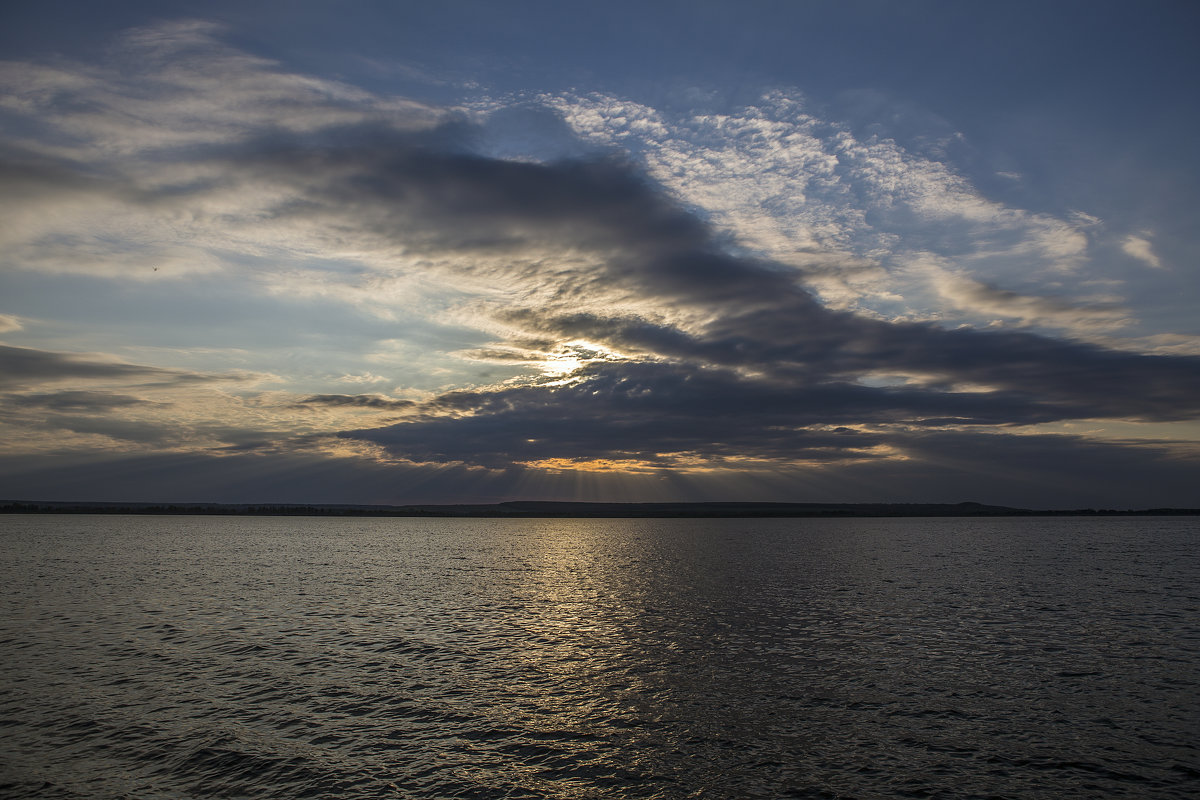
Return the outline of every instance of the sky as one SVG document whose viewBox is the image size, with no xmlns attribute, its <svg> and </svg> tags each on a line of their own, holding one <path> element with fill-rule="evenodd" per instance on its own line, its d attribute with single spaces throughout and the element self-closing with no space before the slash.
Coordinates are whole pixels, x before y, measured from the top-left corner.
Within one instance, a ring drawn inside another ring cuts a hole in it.
<svg viewBox="0 0 1200 800">
<path fill-rule="evenodd" d="M 0 500 L 406 504 L 519 500 L 881 502 L 979 502 L 1043 508 L 1200 507 L 1200 157 L 1197 153 L 1200 9 L 1191 2 L 467 2 L 46 2 L 8 5 L 0 14 Z"/>
</svg>

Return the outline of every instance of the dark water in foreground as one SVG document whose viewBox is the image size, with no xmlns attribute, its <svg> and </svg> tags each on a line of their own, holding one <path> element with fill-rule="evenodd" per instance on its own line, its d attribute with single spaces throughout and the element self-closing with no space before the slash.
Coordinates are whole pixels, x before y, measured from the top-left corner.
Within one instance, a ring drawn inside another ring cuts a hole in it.
<svg viewBox="0 0 1200 800">
<path fill-rule="evenodd" d="M 465 520 L 9 516 L 0 524 L 0 796 L 55 798 L 401 797 L 405 798 L 1200 797 L 1200 521 L 1195 518 L 804 520 Z"/>
</svg>

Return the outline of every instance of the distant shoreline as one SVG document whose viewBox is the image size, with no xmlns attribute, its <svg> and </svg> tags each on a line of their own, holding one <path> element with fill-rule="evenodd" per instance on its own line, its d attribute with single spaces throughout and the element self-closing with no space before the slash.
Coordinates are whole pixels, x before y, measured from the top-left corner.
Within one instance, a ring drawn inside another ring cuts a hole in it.
<svg viewBox="0 0 1200 800">
<path fill-rule="evenodd" d="M 0 503 L 0 514 L 90 514 L 380 517 L 441 518 L 818 518 L 1093 516 L 1200 516 L 1200 509 L 1188 508 L 1036 510 L 967 502 L 955 504 L 805 503 L 712 502 L 686 503 L 634 503 L 515 501 L 492 504 L 351 505 L 347 504 L 282 504 L 73 502 L 51 501 L 9 501 Z"/>
</svg>

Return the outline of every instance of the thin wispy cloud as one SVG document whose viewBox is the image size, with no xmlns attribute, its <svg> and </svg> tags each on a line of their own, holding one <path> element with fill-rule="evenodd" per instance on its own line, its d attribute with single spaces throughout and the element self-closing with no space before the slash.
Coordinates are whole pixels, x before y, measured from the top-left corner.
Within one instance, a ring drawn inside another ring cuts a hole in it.
<svg viewBox="0 0 1200 800">
<path fill-rule="evenodd" d="M 1143 236 L 1131 235 L 1124 239 L 1121 246 L 1123 251 L 1131 257 L 1154 269 L 1161 269 L 1165 266 L 1155 253 L 1149 240 Z"/>
<path fill-rule="evenodd" d="M 1029 269 L 1068 274 L 1080 268 L 1090 248 L 1085 228 L 1074 221 L 1008 207 L 987 198 L 944 164 L 907 151 L 893 140 L 878 137 L 858 138 L 846 124 L 814 115 L 802 94 L 772 89 L 753 104 L 720 114 L 689 110 L 667 113 L 606 95 L 543 97 L 585 138 L 603 146 L 626 148 L 639 155 L 654 178 L 752 251 L 812 274 L 808 284 L 831 306 L 934 319 L 957 313 L 959 321 L 976 323 L 988 310 L 942 305 L 903 265 L 915 256 L 930 251 L 989 282 L 1023 284 Z"/>
</svg>

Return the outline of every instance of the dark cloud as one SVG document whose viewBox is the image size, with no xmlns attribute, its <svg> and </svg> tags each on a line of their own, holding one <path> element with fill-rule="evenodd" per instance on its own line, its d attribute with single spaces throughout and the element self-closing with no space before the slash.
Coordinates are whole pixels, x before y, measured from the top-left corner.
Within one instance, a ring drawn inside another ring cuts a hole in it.
<svg viewBox="0 0 1200 800">
<path fill-rule="evenodd" d="M 340 219 L 360 231 L 398 242 L 409 252 L 513 254 L 532 247 L 580 248 L 594 252 L 678 252 L 712 240 L 708 227 L 653 186 L 631 165 L 614 157 L 562 161 L 547 165 L 483 157 L 469 151 L 480 131 L 463 122 L 449 122 L 430 132 L 400 132 L 374 124 L 327 130 L 311 137 L 271 136 L 232 148 L 218 148 L 212 155 L 244 180 L 291 184 L 297 194 L 272 212 L 279 217 L 308 219 L 321 226 Z M 568 282 L 564 289 L 575 290 L 602 275 L 569 275 L 546 263 L 542 268 Z M 612 259 L 604 272 L 637 271 L 637 263 Z"/>
<path fill-rule="evenodd" d="M 57 453 L 49 455 L 0 456 L 0 499 L 159 501 L 163 502 L 336 503 L 454 502 L 465 497 L 488 503 L 509 497 L 522 473 L 518 471 L 499 473 L 457 466 L 425 467 L 346 458 L 330 458 L 328 454 L 312 452 L 281 452 L 277 449 L 269 452 L 231 452 L 224 454 L 185 452 L 127 455 L 90 452 L 73 459 Z"/>
<path fill-rule="evenodd" d="M 935 502 L 953 502 L 965 498 L 1038 508 L 1144 508 L 1195 505 L 1196 486 L 1200 485 L 1200 447 L 1193 443 L 1134 440 L 1116 441 L 1065 435 L 1010 435 L 956 430 L 952 431 L 907 431 L 895 434 L 891 442 L 909 456 L 904 462 L 864 461 L 845 465 L 829 477 L 870 491 L 871 495 L 896 501 L 919 497 Z"/>
<path fill-rule="evenodd" d="M 176 380 L 186 374 L 178 371 L 108 360 L 88 355 L 15 347 L 0 344 L 0 387 L 7 389 L 40 384 L 47 382 L 77 379 L 142 381 L 146 380 L 167 381 Z"/>
<path fill-rule="evenodd" d="M 389 398 L 379 395 L 360 395 L 324 394 L 307 397 L 297 403 L 296 407 L 311 407 L 320 406 L 343 407 L 358 407 L 363 408 L 395 410 L 413 408 L 416 404 L 412 401 Z"/>
<path fill-rule="evenodd" d="M 154 423 L 143 420 L 131 420 L 110 416 L 79 416 L 63 414 L 49 417 L 40 423 L 42 427 L 51 430 L 103 436 L 114 440 L 142 445 L 175 446 L 193 444 L 194 430 L 169 423 Z"/>
<path fill-rule="evenodd" d="M 5 143 L 0 144 L 0 199 L 27 202 L 34 197 L 45 194 L 90 194 L 119 195 L 128 192 L 128 186 L 96 174 L 94 168 L 66 158 L 51 158 L 39 153 Z"/>
<path fill-rule="evenodd" d="M 0 389 L 12 390 L 58 382 L 83 380 L 124 382 L 146 387 L 166 387 L 243 381 L 262 376 L 239 372 L 217 374 L 199 373 L 134 364 L 96 355 L 53 351 L 16 347 L 0 344 Z"/>
<path fill-rule="evenodd" d="M 349 431 L 342 435 L 383 445 L 395 455 L 426 461 L 453 461 L 499 468 L 514 462 L 557 458 L 627 460 L 672 465 L 684 457 L 727 464 L 738 459 L 828 461 L 863 457 L 873 448 L 894 443 L 888 436 L 851 429 L 852 425 L 912 427 L 1027 424 L 1058 420 L 1079 412 L 1049 400 L 1012 392 L 952 392 L 866 386 L 828 381 L 805 386 L 801 381 L 744 375 L 730 369 L 661 362 L 596 363 L 577 371 L 566 384 L 517 386 L 494 390 L 449 392 L 421 405 L 411 420 L 382 428 Z"/>
<path fill-rule="evenodd" d="M 1183 455 L 1167 444 L 1094 442 L 1080 437 L 939 433 L 906 435 L 911 459 L 863 459 L 796 468 L 781 466 L 698 473 L 666 470 L 635 483 L 618 473 L 592 473 L 582 483 L 576 473 L 521 469 L 487 470 L 455 465 L 396 464 L 280 448 L 223 454 L 185 452 L 127 455 L 90 452 L 71 459 L 63 454 L 0 456 L 0 499 L 282 503 L 423 503 L 494 502 L 511 499 L 652 501 L 665 499 L 700 501 L 725 498 L 811 502 L 977 502 L 1044 508 L 1144 508 L 1185 505 L 1200 482 L 1200 454 Z"/>
<path fill-rule="evenodd" d="M 79 390 L 11 396 L 6 401 L 12 405 L 21 408 L 34 408 L 60 412 L 87 412 L 102 413 L 117 409 L 146 404 L 149 402 L 133 396 L 106 392 Z"/>
<path fill-rule="evenodd" d="M 733 302 L 725 306 L 725 312 L 695 333 L 630 317 L 605 317 L 591 312 L 542 317 L 531 311 L 514 312 L 506 317 L 548 331 L 605 342 L 617 348 L 656 354 L 687 362 L 754 370 L 805 390 L 819 383 L 852 381 L 875 372 L 910 374 L 923 377 L 930 403 L 941 403 L 935 396 L 958 383 L 983 386 L 1004 397 L 1025 396 L 1026 405 L 1062 418 L 1119 417 L 1159 420 L 1191 419 L 1200 414 L 1200 358 L 1144 355 L 1018 332 L 986 332 L 968 329 L 945 330 L 931 324 L 891 323 L 820 308 L 805 297 L 795 300 L 785 295 L 774 307 L 740 311 Z M 1021 414 L 1013 422 L 1032 421 Z"/>
</svg>

